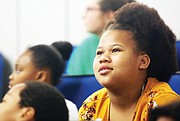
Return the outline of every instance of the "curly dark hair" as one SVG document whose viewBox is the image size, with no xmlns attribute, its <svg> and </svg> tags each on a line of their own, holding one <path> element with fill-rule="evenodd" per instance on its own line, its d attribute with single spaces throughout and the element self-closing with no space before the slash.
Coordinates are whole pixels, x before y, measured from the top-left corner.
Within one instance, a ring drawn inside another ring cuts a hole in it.
<svg viewBox="0 0 180 121">
<path fill-rule="evenodd" d="M 34 117 L 35 121 L 68 121 L 68 110 L 67 106 L 65 102 L 64 96 L 54 87 L 48 84 L 40 82 L 32 81 L 26 81 L 25 83 L 25 87 L 20 93 L 20 97 L 21 99 L 19 103 L 20 105 L 20 107 L 33 107 L 35 111 L 35 115 Z"/>
<path fill-rule="evenodd" d="M 143 52 L 149 55 L 151 61 L 149 66 L 147 70 L 147 78 L 150 77 L 154 77 L 161 81 L 168 82 L 171 77 L 177 70 L 176 48 L 175 47 L 176 38 L 174 34 L 170 29 L 164 22 L 160 17 L 157 11 L 154 9 L 142 4 L 133 2 L 125 5 L 121 8 L 116 11 L 114 15 L 114 17 L 106 26 L 104 30 L 104 31 L 111 30 L 125 30 L 130 31 L 133 35 L 133 40 L 135 41 L 137 48 L 139 52 Z"/>
<path fill-rule="evenodd" d="M 148 117 L 148 121 L 157 121 L 158 119 L 158 118 L 162 117 L 166 117 L 172 119 L 174 120 L 172 121 L 180 121 L 180 114 L 179 116 L 180 110 L 180 101 L 175 101 L 177 102 L 173 102 L 167 105 L 159 107 L 153 108 L 155 109 L 150 110 Z"/>
</svg>

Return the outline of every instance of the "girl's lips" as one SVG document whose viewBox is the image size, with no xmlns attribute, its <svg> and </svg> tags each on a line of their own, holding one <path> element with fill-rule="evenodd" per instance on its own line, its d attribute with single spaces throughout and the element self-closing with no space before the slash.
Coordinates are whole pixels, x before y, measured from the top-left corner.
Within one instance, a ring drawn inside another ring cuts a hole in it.
<svg viewBox="0 0 180 121">
<path fill-rule="evenodd" d="M 8 86 L 9 89 L 12 88 L 13 85 L 11 81 Z"/>
<path fill-rule="evenodd" d="M 107 66 L 104 66 L 100 67 L 98 72 L 102 75 L 106 74 L 113 70 L 113 69 Z"/>
<path fill-rule="evenodd" d="M 9 84 L 8 87 L 9 89 L 12 88 L 12 85 Z"/>
</svg>

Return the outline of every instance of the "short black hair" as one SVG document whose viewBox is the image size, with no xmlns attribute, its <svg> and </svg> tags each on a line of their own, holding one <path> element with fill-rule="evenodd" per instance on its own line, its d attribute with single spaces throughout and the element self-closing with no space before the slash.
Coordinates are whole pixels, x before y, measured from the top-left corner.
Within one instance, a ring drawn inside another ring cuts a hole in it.
<svg viewBox="0 0 180 121">
<path fill-rule="evenodd" d="M 43 45 L 38 45 L 30 47 L 29 47 L 27 51 L 28 51 L 32 53 L 32 61 L 36 68 L 41 69 L 45 68 L 49 70 L 50 72 L 50 77 L 51 81 L 50 79 L 52 85 L 56 85 L 59 81 L 59 79 L 63 73 L 64 72 L 65 64 L 65 63 L 60 53 L 53 47 L 46 45 L 45 45 L 41 44 Z"/>
<path fill-rule="evenodd" d="M 161 107 L 157 107 L 151 110 L 150 110 L 148 119 L 150 119 L 147 121 L 157 121 L 158 118 L 163 117 L 167 117 L 173 119 L 175 121 L 180 121 L 180 101 L 175 101 L 177 102 L 173 102 L 165 106 Z"/>
<path fill-rule="evenodd" d="M 66 105 L 65 100 L 62 94 L 54 87 L 48 84 L 40 82 L 30 81 L 26 81 L 25 83 L 25 87 L 20 93 L 20 97 L 21 99 L 19 103 L 20 105 L 20 107 L 33 107 L 35 111 L 35 115 L 34 117 L 35 121 L 68 121 L 68 109 Z"/>
<path fill-rule="evenodd" d="M 70 42 L 66 41 L 55 41 L 57 42 L 53 42 L 51 45 L 57 49 L 58 51 L 62 56 L 64 60 L 64 61 L 68 61 L 72 52 L 73 48 L 72 44 Z"/>
<path fill-rule="evenodd" d="M 161 18 L 156 10 L 145 5 L 138 3 L 134 2 L 125 5 L 121 8 L 116 11 L 113 19 L 109 22 L 105 28 L 105 32 L 107 30 L 125 30 L 130 31 L 133 35 L 133 39 L 135 42 L 137 46 L 138 51 L 141 52 L 148 54 L 150 58 L 150 64 L 147 70 L 147 78 L 150 77 L 154 77 L 158 79 L 160 81 L 168 82 L 171 77 L 177 70 L 176 48 L 175 47 L 176 38 L 174 34 Z"/>
</svg>

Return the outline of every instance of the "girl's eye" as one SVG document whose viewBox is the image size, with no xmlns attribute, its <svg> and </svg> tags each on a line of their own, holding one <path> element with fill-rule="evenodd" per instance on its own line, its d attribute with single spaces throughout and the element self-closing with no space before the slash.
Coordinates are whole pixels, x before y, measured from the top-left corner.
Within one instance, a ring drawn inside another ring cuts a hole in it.
<svg viewBox="0 0 180 121">
<path fill-rule="evenodd" d="M 97 50 L 96 55 L 102 55 L 104 53 L 102 51 L 98 51 Z"/>
<path fill-rule="evenodd" d="M 15 70 L 16 74 L 20 74 L 21 71 L 19 70 Z"/>
<path fill-rule="evenodd" d="M 112 53 L 120 52 L 120 49 L 114 49 L 113 48 Z"/>
</svg>

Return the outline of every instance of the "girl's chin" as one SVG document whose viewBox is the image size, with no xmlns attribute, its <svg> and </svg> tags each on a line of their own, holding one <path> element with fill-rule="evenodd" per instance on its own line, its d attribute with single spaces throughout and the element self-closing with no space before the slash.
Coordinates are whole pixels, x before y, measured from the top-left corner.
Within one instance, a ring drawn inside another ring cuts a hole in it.
<svg viewBox="0 0 180 121">
<path fill-rule="evenodd" d="M 12 85 L 8 85 L 8 88 L 11 89 L 12 87 Z"/>
<path fill-rule="evenodd" d="M 9 90 L 10 89 L 14 86 L 10 84 L 8 86 Z"/>
</svg>

